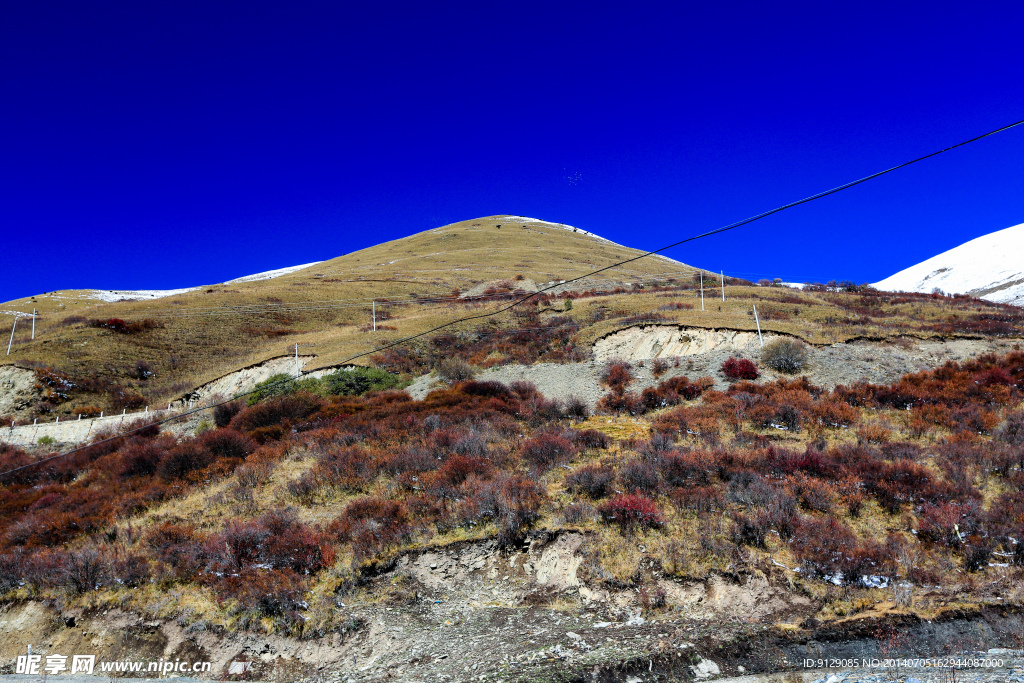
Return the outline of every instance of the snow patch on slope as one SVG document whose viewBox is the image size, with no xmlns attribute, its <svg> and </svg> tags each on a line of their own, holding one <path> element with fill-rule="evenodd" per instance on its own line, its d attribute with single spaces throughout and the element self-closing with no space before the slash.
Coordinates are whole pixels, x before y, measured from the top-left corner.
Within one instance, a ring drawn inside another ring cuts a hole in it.
<svg viewBox="0 0 1024 683">
<path fill-rule="evenodd" d="M 184 288 L 163 290 L 85 290 L 83 297 L 101 300 L 107 302 L 114 302 L 122 300 L 150 300 L 172 296 L 198 290 L 207 285 Z M 322 263 L 319 261 L 310 263 L 262 272 L 227 281 L 222 284 L 233 284 L 273 279 L 285 275 Z"/>
<path fill-rule="evenodd" d="M 946 293 L 964 293 L 994 302 L 1024 306 L 1024 223 L 981 236 L 915 265 L 874 284 L 877 289 L 889 291 L 931 292 L 937 288 Z"/>
<path fill-rule="evenodd" d="M 283 268 L 267 271 L 246 276 L 227 281 L 223 284 L 230 284 L 266 280 L 271 279 L 292 273 L 322 263 L 322 261 L 318 261 L 305 264 Z"/>
<path fill-rule="evenodd" d="M 107 302 L 116 302 L 122 300 L 151 300 L 171 296 L 201 289 L 201 286 L 195 287 L 166 290 L 85 290 L 83 294 L 84 298 L 98 299 Z"/>
</svg>

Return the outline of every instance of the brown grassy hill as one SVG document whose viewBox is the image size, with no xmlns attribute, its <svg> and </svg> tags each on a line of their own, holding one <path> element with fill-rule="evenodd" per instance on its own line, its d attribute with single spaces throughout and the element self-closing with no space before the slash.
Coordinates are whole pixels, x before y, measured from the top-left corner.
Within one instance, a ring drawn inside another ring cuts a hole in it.
<svg viewBox="0 0 1024 683">
<path fill-rule="evenodd" d="M 117 411 L 170 402 L 199 385 L 243 367 L 295 351 L 316 357 L 307 369 L 332 365 L 464 316 L 484 314 L 505 305 L 516 290 L 533 291 L 546 284 L 572 278 L 641 253 L 559 224 L 497 216 L 452 224 L 348 254 L 275 279 L 215 285 L 156 300 L 103 302 L 84 291 L 53 292 L 4 304 L 4 310 L 40 310 L 34 342 L 23 320 L 7 363 L 54 371 L 53 384 L 65 377 L 73 389 L 46 386 L 47 399 L 12 415 L 21 418 L 75 415 L 87 407 Z M 858 338 L 921 337 L 960 335 L 1007 338 L 1024 335 L 1024 317 L 1019 309 L 962 297 L 884 294 L 837 286 L 801 291 L 728 280 L 726 301 L 712 282 L 702 311 L 694 268 L 662 257 L 650 257 L 573 284 L 574 292 L 539 298 L 524 309 L 446 329 L 457 336 L 443 343 L 422 339 L 387 369 L 416 374 L 430 369 L 443 355 L 455 353 L 482 367 L 543 359 L 561 362 L 587 357 L 595 340 L 622 328 L 646 322 L 734 330 L 754 330 L 753 306 L 757 304 L 763 329 L 797 336 L 818 345 Z M 371 330 L 372 301 L 376 301 L 378 330 Z M 565 296 L 575 296 L 571 310 L 566 310 Z M 368 354 L 354 362 L 372 364 Z"/>
<path fill-rule="evenodd" d="M 458 302 L 458 295 L 480 285 L 501 291 L 536 290 L 537 284 L 567 279 L 642 253 L 558 224 L 503 215 L 456 223 L 341 256 L 295 273 L 269 280 L 214 285 L 156 300 L 104 302 L 89 290 L 57 291 L 8 302 L 1 307 L 7 310 L 38 311 L 35 340 L 30 340 L 30 325 L 21 320 L 11 354 L 3 361 L 28 366 L 54 368 L 74 379 L 78 397 L 57 410 L 69 414 L 87 404 L 108 409 L 165 402 L 202 383 L 239 368 L 293 351 L 296 342 L 304 354 L 316 354 L 319 365 L 328 365 L 371 350 L 386 339 L 421 331 L 458 317 L 468 308 L 478 311 L 486 304 Z M 689 277 L 695 269 L 659 256 L 632 264 L 584 285 L 602 288 L 654 277 Z M 114 318 L 133 323 L 153 321 L 133 334 L 89 324 Z M 370 329 L 373 299 L 377 299 L 378 331 Z"/>
</svg>

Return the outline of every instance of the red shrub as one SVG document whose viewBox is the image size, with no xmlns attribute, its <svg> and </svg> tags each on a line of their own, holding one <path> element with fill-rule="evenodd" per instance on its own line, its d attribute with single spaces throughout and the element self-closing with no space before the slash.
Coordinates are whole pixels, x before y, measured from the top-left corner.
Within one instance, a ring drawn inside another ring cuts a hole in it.
<svg viewBox="0 0 1024 683">
<path fill-rule="evenodd" d="M 484 477 L 490 473 L 492 467 L 486 459 L 459 455 L 454 455 L 444 462 L 441 467 L 423 478 L 424 482 L 429 489 L 439 495 L 446 497 L 454 497 L 455 489 L 473 475 Z"/>
<path fill-rule="evenodd" d="M 797 557 L 801 559 L 812 575 L 823 576 L 834 576 L 847 567 L 847 557 L 853 556 L 857 543 L 855 535 L 846 525 L 832 517 L 827 517 L 822 520 L 807 518 L 800 523 L 791 546 Z M 853 577 L 842 576 L 848 582 Z"/>
<path fill-rule="evenodd" d="M 683 375 L 663 381 L 655 387 L 649 387 L 643 390 L 640 395 L 615 390 L 601 398 L 597 405 L 598 410 L 605 413 L 638 415 L 669 406 L 676 405 L 682 401 L 695 399 L 713 385 L 713 380 L 705 376 L 693 382 Z"/>
<path fill-rule="evenodd" d="M 459 388 L 464 393 L 474 396 L 507 398 L 512 396 L 510 389 L 505 384 L 495 381 L 475 381 L 471 380 L 462 383 Z"/>
<path fill-rule="evenodd" d="M 492 481 L 472 487 L 473 493 L 461 504 L 457 515 L 461 517 L 464 523 L 469 522 L 473 523 L 490 520 L 498 524 L 498 542 L 503 546 L 510 546 L 520 542 L 526 527 L 538 520 L 540 508 L 546 497 L 544 487 L 537 481 L 517 474 L 511 475 L 502 473 Z"/>
<path fill-rule="evenodd" d="M 228 403 L 220 404 L 215 407 L 213 412 L 214 424 L 219 428 L 227 427 L 230 422 L 238 413 L 243 407 L 241 401 L 233 401 Z"/>
<path fill-rule="evenodd" d="M 752 517 L 744 515 L 738 515 L 735 519 L 735 525 L 733 533 L 733 541 L 738 545 L 747 545 L 763 549 L 768 535 L 773 528 L 767 515 L 762 512 Z"/>
<path fill-rule="evenodd" d="M 809 477 L 799 475 L 791 479 L 789 486 L 790 491 L 804 509 L 819 512 L 828 512 L 832 510 L 837 493 L 834 487 L 825 482 Z"/>
<path fill-rule="evenodd" d="M 651 373 L 656 378 L 660 378 L 669 369 L 669 362 L 663 358 L 655 358 L 651 364 Z"/>
<path fill-rule="evenodd" d="M 599 413 L 619 415 L 624 414 L 639 415 L 642 411 L 640 403 L 640 399 L 635 393 L 621 393 L 613 391 L 600 399 L 597 403 L 596 408 Z"/>
<path fill-rule="evenodd" d="M 840 428 L 854 426 L 860 421 L 860 412 L 851 405 L 834 397 L 823 398 L 814 401 L 810 409 L 811 418 L 821 426 L 831 428 Z"/>
<path fill-rule="evenodd" d="M 150 529 L 144 537 L 144 544 L 150 548 L 157 561 L 168 566 L 167 572 L 170 578 L 187 579 L 197 574 L 206 562 L 207 556 L 204 544 L 205 538 L 196 532 L 191 525 L 183 525 L 167 522 Z"/>
<path fill-rule="evenodd" d="M 759 378 L 759 372 L 755 364 L 748 359 L 739 359 L 735 357 L 730 357 L 721 365 L 721 372 L 726 376 L 732 379 L 753 380 Z"/>
<path fill-rule="evenodd" d="M 656 528 L 663 525 L 664 519 L 659 508 L 651 499 L 639 494 L 620 494 L 600 506 L 598 510 L 604 520 L 609 523 L 618 525 L 625 530 L 636 527 L 651 528 Z"/>
<path fill-rule="evenodd" d="M 274 570 L 250 569 L 241 573 L 227 576 L 218 584 L 219 594 L 222 600 L 235 600 L 232 611 L 240 617 L 239 622 L 243 628 L 262 617 L 279 618 L 290 624 L 298 622 L 305 607 L 303 596 L 306 586 L 305 579 L 290 570 Z"/>
<path fill-rule="evenodd" d="M 714 380 L 709 377 L 701 377 L 692 381 L 685 376 L 680 376 L 665 380 L 657 385 L 657 389 L 661 395 L 667 395 L 672 392 L 677 394 L 686 400 L 693 400 L 697 398 L 714 386 Z"/>
<path fill-rule="evenodd" d="M 424 450 L 418 449 L 408 449 L 390 453 L 386 455 L 381 465 L 382 470 L 394 476 L 407 472 L 424 472 L 436 469 L 442 462 Z"/>
<path fill-rule="evenodd" d="M 333 532 L 339 540 L 351 544 L 356 565 L 375 558 L 385 550 L 409 540 L 412 530 L 405 505 L 398 501 L 384 501 L 373 497 L 351 503 L 342 515 L 332 523 L 329 531 Z"/>
<path fill-rule="evenodd" d="M 276 510 L 267 513 L 255 520 L 244 522 L 230 521 L 224 531 L 208 538 L 206 546 L 208 562 L 224 571 L 243 571 L 255 565 L 259 568 L 286 569 L 305 575 L 322 569 L 333 561 L 333 549 L 320 533 L 298 521 L 292 510 Z"/>
<path fill-rule="evenodd" d="M 307 394 L 296 394 L 267 400 L 242 410 L 229 423 L 230 427 L 241 432 L 248 432 L 263 427 L 280 426 L 309 416 L 321 407 L 321 402 L 314 397 Z"/>
</svg>

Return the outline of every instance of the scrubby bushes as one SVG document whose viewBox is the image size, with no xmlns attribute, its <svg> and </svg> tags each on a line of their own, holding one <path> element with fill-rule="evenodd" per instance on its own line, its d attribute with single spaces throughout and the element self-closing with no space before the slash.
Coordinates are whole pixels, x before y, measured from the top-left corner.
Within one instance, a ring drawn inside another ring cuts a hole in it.
<svg viewBox="0 0 1024 683">
<path fill-rule="evenodd" d="M 148 434 L 90 446 L 45 468 L 15 472 L 0 489 L 0 590 L 31 578 L 68 592 L 113 582 L 204 585 L 241 624 L 265 618 L 284 625 L 300 623 L 305 590 L 338 551 L 357 574 L 388 563 L 410 543 L 427 544 L 433 534 L 496 537 L 505 546 L 523 542 L 525 531 L 540 520 L 592 526 L 597 517 L 626 532 L 667 526 L 673 535 L 695 527 L 706 532 L 696 552 L 745 562 L 753 551 L 724 545 L 728 541 L 772 551 L 785 544 L 810 575 L 853 585 L 862 575 L 891 572 L 893 550 L 852 534 L 847 516 L 890 514 L 884 526 L 918 531 L 914 547 L 930 559 L 912 580 L 939 580 L 946 571 L 984 571 L 991 551 L 1024 558 L 1014 540 L 1024 537 L 1019 416 L 1011 408 L 1021 401 L 1024 355 L 1009 354 L 912 374 L 888 386 L 863 384 L 827 391 L 801 379 L 756 383 L 739 379 L 726 391 L 711 391 L 711 381 L 674 377 L 645 392 L 629 393 L 622 381 L 614 395 L 637 413 L 697 398 L 701 401 L 668 409 L 654 419 L 650 436 L 633 433 L 608 454 L 594 452 L 612 444 L 603 431 L 570 429 L 566 407 L 542 397 L 531 384 L 465 381 L 434 391 L 422 402 L 396 391 L 361 396 L 323 395 L 301 390 L 244 407 L 236 404 L 214 416 L 219 426 L 194 439 Z M 239 500 L 246 516 L 203 531 L 172 521 L 149 528 L 134 545 L 113 525 L 167 499 L 232 476 L 210 496 L 215 503 Z M 272 470 L 284 479 L 293 464 L 303 472 L 281 483 L 293 503 L 343 502 L 337 517 L 317 527 L 283 511 L 253 518 L 253 488 L 263 485 Z M 86 535 L 98 540 L 112 536 L 138 556 L 86 542 L 75 548 L 99 548 L 100 560 L 70 559 L 60 547 Z M 909 421 L 964 413 L 934 426 L 926 450 L 906 441 Z M 865 421 L 889 431 L 888 442 L 861 429 L 859 442 L 837 430 L 860 425 L 863 408 L 885 410 Z M 0 470 L 30 463 L 32 455 L 0 445 Z M 797 443 L 782 427 L 811 431 L 806 447 L 782 446 Z M 975 433 L 973 407 L 993 438 Z M 289 467 L 274 466 L 289 451 Z M 661 542 L 647 546 L 654 560 Z M 725 520 L 712 531 L 708 519 Z"/>
<path fill-rule="evenodd" d="M 633 369 L 631 364 L 625 361 L 617 360 L 612 360 L 605 364 L 600 375 L 600 379 L 601 383 L 608 386 L 613 392 L 622 394 L 633 379 Z"/>
<path fill-rule="evenodd" d="M 597 408 L 599 412 L 614 414 L 622 414 L 641 415 L 662 408 L 678 404 L 685 400 L 693 400 L 713 386 L 713 379 L 706 377 L 692 381 L 683 375 L 662 381 L 657 386 L 645 388 L 639 395 L 624 391 L 624 385 L 619 385 L 598 401 Z"/>
<path fill-rule="evenodd" d="M 471 380 L 475 377 L 475 372 L 471 366 L 465 361 L 458 357 L 442 359 L 437 366 L 437 375 L 444 381 L 450 384 Z"/>
<path fill-rule="evenodd" d="M 368 367 L 354 367 L 346 370 L 339 370 L 324 377 L 320 380 L 324 393 L 328 395 L 350 396 L 363 394 L 373 391 L 385 391 L 399 387 L 401 383 L 398 377 L 380 369 Z"/>
<path fill-rule="evenodd" d="M 807 364 L 807 351 L 805 345 L 796 339 L 781 338 L 766 344 L 761 353 L 761 360 L 763 364 L 779 372 L 793 374 L 800 372 Z"/>
</svg>

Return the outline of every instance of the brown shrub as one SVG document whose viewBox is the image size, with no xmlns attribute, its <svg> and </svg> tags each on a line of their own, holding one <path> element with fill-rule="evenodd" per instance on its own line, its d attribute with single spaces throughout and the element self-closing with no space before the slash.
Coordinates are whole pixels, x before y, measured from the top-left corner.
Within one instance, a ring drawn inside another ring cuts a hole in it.
<svg viewBox="0 0 1024 683">
<path fill-rule="evenodd" d="M 601 383 L 609 387 L 613 392 L 620 393 L 624 392 L 633 379 L 632 366 L 630 363 L 620 360 L 611 360 L 606 363 L 601 371 L 600 378 Z"/>
<path fill-rule="evenodd" d="M 611 486 L 615 478 L 615 471 L 612 467 L 605 465 L 588 465 L 575 470 L 565 477 L 564 483 L 568 491 L 578 495 L 582 494 L 594 499 L 603 497 L 611 493 Z"/>
<path fill-rule="evenodd" d="M 679 509 L 693 511 L 699 513 L 709 513 L 724 509 L 726 503 L 721 491 L 717 486 L 682 486 L 672 490 L 669 496 L 673 504 Z"/>
<path fill-rule="evenodd" d="M 165 573 L 169 578 L 180 579 L 187 579 L 196 575 L 205 564 L 207 556 L 204 546 L 205 538 L 194 530 L 194 526 L 165 522 L 148 530 L 143 539 L 143 544 L 150 548 L 157 561 L 167 566 Z"/>
<path fill-rule="evenodd" d="M 669 362 L 663 358 L 655 358 L 651 363 L 651 373 L 655 378 L 659 378 L 666 373 L 669 368 Z"/>
<path fill-rule="evenodd" d="M 120 461 L 116 467 L 117 475 L 122 478 L 148 476 L 155 474 L 165 453 L 164 449 L 150 441 L 134 440 L 120 451 Z"/>
<path fill-rule="evenodd" d="M 256 442 L 234 429 L 225 428 L 206 431 L 198 439 L 199 445 L 208 451 L 215 458 L 241 460 L 245 458 L 256 450 Z"/>
<path fill-rule="evenodd" d="M 657 491 L 661 483 L 658 468 L 651 462 L 647 460 L 635 459 L 624 464 L 619 474 L 620 482 L 625 490 L 630 491 L 653 493 Z"/>
<path fill-rule="evenodd" d="M 576 453 L 576 449 L 569 440 L 557 434 L 541 433 L 535 435 L 523 442 L 520 451 L 521 457 L 528 463 L 540 471 L 544 471 L 554 466 L 568 462 Z"/>
<path fill-rule="evenodd" d="M 166 453 L 160 462 L 157 471 L 164 480 L 170 480 L 183 478 L 191 472 L 205 468 L 214 461 L 213 455 L 197 441 L 190 440 L 180 442 Z"/>
</svg>

